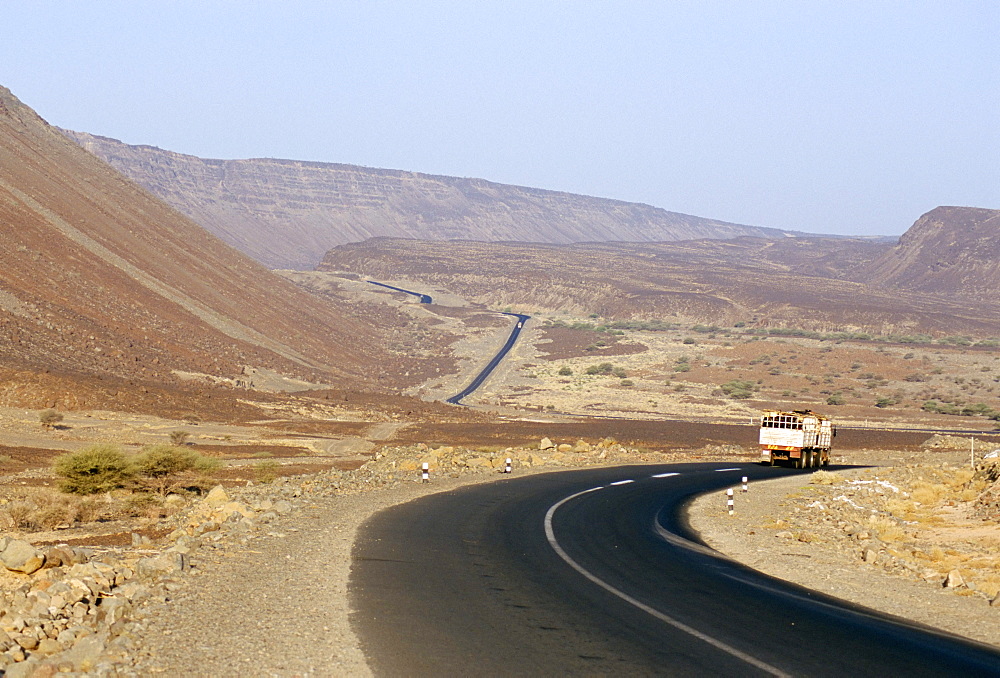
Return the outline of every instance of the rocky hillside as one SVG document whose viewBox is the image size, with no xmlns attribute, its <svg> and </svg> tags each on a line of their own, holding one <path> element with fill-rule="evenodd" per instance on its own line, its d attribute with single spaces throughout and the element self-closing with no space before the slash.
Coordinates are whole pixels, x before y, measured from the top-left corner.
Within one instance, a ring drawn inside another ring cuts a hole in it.
<svg viewBox="0 0 1000 678">
<path fill-rule="evenodd" d="M 148 146 L 133 146 L 107 138 L 62 129 L 64 134 L 228 243 L 271 268 L 312 269 L 332 246 L 379 236 L 437 240 L 454 239 L 556 243 L 617 241 L 643 242 L 781 234 L 777 230 L 739 225 L 671 212 L 646 205 L 494 183 L 488 181 L 346 165 L 271 159 L 213 160 L 175 153 Z"/>
<path fill-rule="evenodd" d="M 328 253 L 318 270 L 426 282 L 495 308 L 511 307 L 533 313 L 597 314 L 606 319 L 639 319 L 726 326 L 742 323 L 751 328 L 791 328 L 823 332 L 859 332 L 906 335 L 922 333 L 987 337 L 1000 335 L 1000 306 L 995 302 L 972 302 L 951 297 L 885 289 L 852 280 L 860 270 L 878 260 L 891 246 L 873 241 L 815 237 L 771 239 L 745 238 L 723 241 L 688 241 L 672 243 L 603 243 L 552 245 L 518 243 L 438 242 L 379 239 L 339 246 Z"/>
<path fill-rule="evenodd" d="M 316 379 L 364 379 L 383 340 L 369 320 L 347 315 L 342 309 L 305 292 L 220 241 L 64 137 L 5 89 L 0 87 L 0 359 L 0 405 L 82 404 L 85 388 L 77 382 L 61 396 L 53 396 L 58 382 L 86 377 L 118 385 L 104 389 L 113 396 L 121 387 L 138 394 L 170 380 L 177 370 L 227 377 L 237 375 L 245 364 Z"/>
<path fill-rule="evenodd" d="M 972 298 L 995 299 L 1000 280 L 1000 210 L 965 207 L 939 207 L 924 215 L 901 237 L 897 246 L 876 260 L 860 273 L 860 277 L 873 284 L 945 295 L 959 295 Z"/>
</svg>

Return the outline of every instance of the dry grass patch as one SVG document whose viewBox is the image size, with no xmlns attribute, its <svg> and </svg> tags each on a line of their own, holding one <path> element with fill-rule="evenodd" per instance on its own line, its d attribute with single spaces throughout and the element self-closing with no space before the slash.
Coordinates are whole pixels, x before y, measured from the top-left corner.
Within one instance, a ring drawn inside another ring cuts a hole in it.
<svg viewBox="0 0 1000 678">
<path fill-rule="evenodd" d="M 810 483 L 818 485 L 833 485 L 843 481 L 843 477 L 839 473 L 821 470 L 818 470 L 813 473 L 810 478 Z"/>
<path fill-rule="evenodd" d="M 895 519 L 887 516 L 881 516 L 876 515 L 868 517 L 867 522 L 868 527 L 884 542 L 889 543 L 900 542 L 907 536 L 905 532 Z"/>
</svg>

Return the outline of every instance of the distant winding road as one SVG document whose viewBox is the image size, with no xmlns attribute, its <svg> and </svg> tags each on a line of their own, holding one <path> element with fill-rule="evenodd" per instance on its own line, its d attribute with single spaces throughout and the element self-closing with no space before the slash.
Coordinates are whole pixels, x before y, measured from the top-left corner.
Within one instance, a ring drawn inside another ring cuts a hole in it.
<svg viewBox="0 0 1000 678">
<path fill-rule="evenodd" d="M 515 344 L 524 325 L 531 316 L 522 314 L 500 312 L 500 314 L 515 317 L 517 321 L 508 338 L 506 343 L 465 389 L 444 401 L 448 403 L 459 405 L 463 399 L 479 388 L 495 369 Z M 368 283 L 418 297 L 421 304 L 429 304 L 433 303 L 431 296 L 426 294 L 405 289 L 368 279 Z"/>
<path fill-rule="evenodd" d="M 510 313 L 502 313 L 500 314 L 518 318 L 505 344 L 476 377 L 472 380 L 468 386 L 457 394 L 449 398 L 445 402 L 456 404 L 461 404 L 461 400 L 477 390 L 499 364 L 515 344 L 525 323 L 531 316 L 522 314 Z"/>
<path fill-rule="evenodd" d="M 756 479 L 791 473 L 788 469 L 726 467 L 720 464 L 679 464 L 654 467 L 625 467 L 534 475 L 432 495 L 379 513 L 363 527 L 354 546 L 350 591 L 354 625 L 375 675 L 594 675 L 995 676 L 1000 674 L 1000 654 L 992 648 L 869 610 L 763 575 L 702 546 L 686 526 L 681 507 L 695 494 L 736 484 L 747 471 Z"/>
</svg>

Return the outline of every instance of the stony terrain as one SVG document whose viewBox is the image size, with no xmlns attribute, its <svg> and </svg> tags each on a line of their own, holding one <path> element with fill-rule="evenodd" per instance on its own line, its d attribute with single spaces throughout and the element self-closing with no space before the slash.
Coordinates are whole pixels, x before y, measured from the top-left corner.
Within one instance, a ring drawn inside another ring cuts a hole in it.
<svg viewBox="0 0 1000 678">
<path fill-rule="evenodd" d="M 312 269 L 332 246 L 379 236 L 440 240 L 522 241 L 563 243 L 612 240 L 653 241 L 732 237 L 742 235 L 782 235 L 779 230 L 739 225 L 666 211 L 647 205 L 495 183 L 489 181 L 338 164 L 271 159 L 225 160 L 204 159 L 147 146 L 132 146 L 104 137 L 64 130 L 64 134 L 231 245 L 271 268 Z"/>
</svg>

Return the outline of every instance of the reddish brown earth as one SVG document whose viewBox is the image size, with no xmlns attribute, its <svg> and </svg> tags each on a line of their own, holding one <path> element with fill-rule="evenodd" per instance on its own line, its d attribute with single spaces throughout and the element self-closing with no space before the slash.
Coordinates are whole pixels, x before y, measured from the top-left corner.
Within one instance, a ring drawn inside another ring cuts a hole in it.
<svg viewBox="0 0 1000 678">
<path fill-rule="evenodd" d="M 939 207 L 924 215 L 901 237 L 898 245 L 860 270 L 860 278 L 870 282 L 900 289 L 955 295 L 980 299 L 994 299 L 1000 286 L 1000 268 L 996 265 L 1000 257 L 1000 210 L 983 209 L 966 207 Z"/>
<path fill-rule="evenodd" d="M 178 380 L 175 371 L 205 374 L 224 381 L 239 376 L 245 364 L 320 383 L 396 389 L 422 382 L 419 355 L 407 365 L 383 360 L 395 345 L 425 332 L 392 307 L 356 299 L 318 298 L 229 247 L 61 135 L 5 89 L 0 89 L 0 224 L 0 306 L 0 405 L 131 410 L 240 419 L 251 415 L 252 407 L 235 401 L 233 389 L 200 382 L 193 386 Z"/>
</svg>

